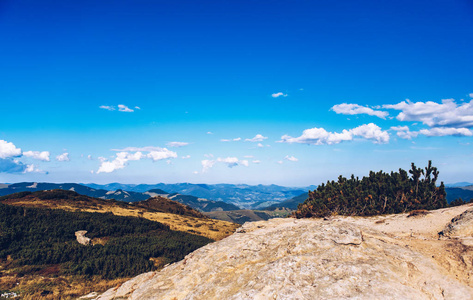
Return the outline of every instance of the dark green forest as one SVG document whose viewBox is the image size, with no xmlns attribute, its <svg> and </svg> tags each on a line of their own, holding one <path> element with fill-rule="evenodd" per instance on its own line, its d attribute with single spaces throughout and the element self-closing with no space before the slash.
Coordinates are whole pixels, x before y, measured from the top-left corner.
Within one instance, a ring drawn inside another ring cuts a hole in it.
<svg viewBox="0 0 473 300">
<path fill-rule="evenodd" d="M 60 265 L 61 274 L 88 275 L 98 275 L 107 279 L 132 276 L 156 269 L 150 258 L 159 258 L 160 262 L 169 263 L 181 260 L 187 254 L 213 241 L 204 237 L 170 230 L 168 226 L 160 223 L 133 217 L 123 217 L 100 213 L 70 212 L 55 209 L 27 208 L 0 204 L 0 259 L 5 261 L 9 257 L 13 266 L 23 266 L 28 265 L 40 268 L 49 265 Z M 104 245 L 98 244 L 86 246 L 80 244 L 76 241 L 75 232 L 80 230 L 88 230 L 86 236 L 90 238 L 102 238 L 107 241 Z"/>
<path fill-rule="evenodd" d="M 318 217 L 324 217 L 332 215 L 346 215 L 369 216 L 381 214 L 392 214 L 421 209 L 429 210 L 447 207 L 446 192 L 442 181 L 439 186 L 436 185 L 439 173 L 429 160 L 428 166 L 423 169 L 417 168 L 413 162 L 408 172 L 402 169 L 397 172 L 386 173 L 382 171 L 376 172 L 371 171 L 368 176 L 361 179 L 352 175 L 350 179 L 340 176 L 337 181 L 329 181 L 325 184 L 320 185 L 316 190 L 310 192 L 307 200 L 298 206 L 298 210 L 294 213 L 297 218 Z"/>
</svg>

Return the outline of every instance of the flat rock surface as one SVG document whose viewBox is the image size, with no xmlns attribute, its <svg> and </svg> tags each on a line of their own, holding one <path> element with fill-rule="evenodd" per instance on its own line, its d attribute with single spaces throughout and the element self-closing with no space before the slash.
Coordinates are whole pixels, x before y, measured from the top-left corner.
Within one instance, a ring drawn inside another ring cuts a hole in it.
<svg viewBox="0 0 473 300">
<path fill-rule="evenodd" d="M 430 215 L 408 219 L 406 215 L 386 216 L 384 221 L 378 218 L 335 218 L 330 220 L 314 219 L 274 219 L 267 221 L 247 223 L 231 236 L 198 249 L 179 262 L 173 264 L 160 271 L 142 274 L 99 296 L 95 299 L 317 299 L 473 299 L 473 293 L 467 272 L 471 271 L 471 252 L 469 247 L 450 241 L 439 241 L 437 237 L 430 237 L 431 232 L 427 230 L 424 235 L 412 236 L 400 236 L 401 231 L 384 232 L 375 228 L 381 222 L 407 221 L 414 225 L 416 219 L 419 223 L 434 223 L 435 213 L 445 216 L 445 212 L 436 211 Z M 452 259 L 457 260 L 455 255 L 463 256 L 462 269 L 443 258 L 447 245 Z M 451 217 L 439 217 L 440 222 L 445 222 L 442 226 L 435 224 L 431 228 L 444 227 Z M 460 213 L 469 208 L 465 208 L 454 213 Z M 450 271 L 449 266 L 459 273 Z"/>
</svg>

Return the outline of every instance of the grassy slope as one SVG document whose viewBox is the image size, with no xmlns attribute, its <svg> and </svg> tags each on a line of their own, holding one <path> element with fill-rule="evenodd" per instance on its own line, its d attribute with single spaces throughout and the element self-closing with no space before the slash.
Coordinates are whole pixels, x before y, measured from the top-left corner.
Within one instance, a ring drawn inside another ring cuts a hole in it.
<svg viewBox="0 0 473 300">
<path fill-rule="evenodd" d="M 198 217 L 200 213 L 193 210 L 189 210 L 182 215 L 159 211 L 157 206 L 150 208 L 119 201 L 106 200 L 80 195 L 71 191 L 66 191 L 54 190 L 52 191 L 42 191 L 30 193 L 19 193 L 6 196 L 0 197 L 0 203 L 18 206 L 29 207 L 51 208 L 72 211 L 111 213 L 118 216 L 126 216 L 141 217 L 152 221 L 156 221 L 167 225 L 173 230 L 181 231 L 200 235 L 215 240 L 219 240 L 233 233 L 239 225 L 225 221 L 209 219 L 204 217 Z M 59 193 L 59 195 L 53 195 L 53 193 Z M 175 203 L 174 201 L 168 200 L 169 201 Z"/>
<path fill-rule="evenodd" d="M 118 201 L 97 199 L 81 195 L 68 191 L 60 197 L 55 196 L 53 191 L 33 192 L 0 197 L 0 203 L 17 206 L 38 208 L 59 209 L 71 212 L 87 212 L 110 213 L 116 216 L 131 216 L 159 222 L 168 225 L 170 229 L 200 235 L 211 239 L 218 240 L 232 234 L 239 225 L 228 222 L 210 219 L 191 209 L 186 208 L 180 204 L 168 199 L 156 201 L 143 206 Z M 105 279 L 100 276 L 68 275 L 61 271 L 60 265 L 37 266 L 21 265 L 15 264 L 15 260 L 10 255 L 0 261 L 0 294 L 5 291 L 22 291 L 22 299 L 74 299 L 80 295 L 84 295 L 92 291 L 102 292 L 127 280 L 129 278 Z M 101 244 L 109 239 L 105 237 L 105 239 L 96 238 L 93 240 Z M 165 212 L 170 206 L 174 212 L 178 211 L 182 215 Z M 162 267 L 161 262 L 158 258 L 153 264 Z"/>
<path fill-rule="evenodd" d="M 207 212 L 203 213 L 210 218 L 221 220 L 241 224 L 248 222 L 266 220 L 277 217 L 286 217 L 290 214 L 290 210 L 283 210 L 278 209 L 271 211 L 247 210 L 223 211 L 219 211 Z"/>
</svg>

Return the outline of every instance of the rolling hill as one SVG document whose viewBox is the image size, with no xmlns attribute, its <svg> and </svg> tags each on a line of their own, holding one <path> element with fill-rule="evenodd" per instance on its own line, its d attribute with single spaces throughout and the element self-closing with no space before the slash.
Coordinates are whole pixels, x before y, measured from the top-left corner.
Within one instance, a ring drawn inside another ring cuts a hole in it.
<svg viewBox="0 0 473 300">
<path fill-rule="evenodd" d="M 81 195 L 73 191 L 57 190 L 47 190 L 49 191 L 26 192 L 22 192 L 0 197 L 0 203 L 17 206 L 27 207 L 60 209 L 75 212 L 87 212 L 110 213 L 119 216 L 130 216 L 137 217 L 159 222 L 169 226 L 171 230 L 176 230 L 204 236 L 214 240 L 218 240 L 227 236 L 234 232 L 238 225 L 231 223 L 217 220 L 213 220 L 202 215 L 201 213 L 172 200 L 161 197 L 144 202 L 130 203 L 113 200 L 107 200 Z"/>
<path fill-rule="evenodd" d="M 0 287 L 0 291 L 12 291 L 23 299 L 69 299 L 76 298 L 85 292 L 114 285 L 119 280 L 145 272 L 161 269 L 165 264 L 179 261 L 190 252 L 212 241 L 211 239 L 198 235 L 172 230 L 169 226 L 143 218 L 119 216 L 112 214 L 96 213 L 21 206 L 16 201 L 15 205 L 0 204 Z M 85 245 L 81 244 L 77 238 L 78 232 L 87 234 Z M 68 195 L 67 203 L 78 200 L 83 207 L 85 199 L 80 200 L 74 195 Z M 52 193 L 42 192 L 48 194 L 47 201 L 55 201 L 59 200 L 50 197 Z M 86 288 L 77 288 L 83 283 L 89 283 Z M 36 200 L 46 195 L 37 195 Z M 100 282 L 101 286 L 96 286 L 94 282 Z M 28 199 L 23 196 L 23 202 Z"/>
<path fill-rule="evenodd" d="M 307 193 L 303 193 L 300 195 L 286 200 L 279 203 L 274 204 L 262 209 L 263 210 L 273 211 L 273 210 L 286 208 L 292 210 L 297 210 L 297 206 L 301 203 L 303 203 L 308 197 L 308 193 L 306 192 Z"/>
<path fill-rule="evenodd" d="M 473 186 L 466 186 L 464 187 L 449 187 L 445 188 L 445 190 L 447 194 L 447 200 L 449 203 L 456 199 L 460 198 L 465 201 L 467 202 L 473 199 Z"/>
<path fill-rule="evenodd" d="M 163 197 L 152 197 L 147 200 L 133 203 L 89 197 L 73 191 L 63 190 L 46 190 L 33 192 L 20 192 L 0 197 L 0 294 L 7 292 L 25 299 L 74 299 L 81 295 L 94 291 L 101 291 L 114 286 L 139 273 L 160 269 L 165 265 L 182 259 L 188 253 L 210 242 L 221 239 L 233 233 L 240 225 L 233 223 L 210 219 L 198 211 L 180 203 Z M 86 232 L 85 238 L 90 245 L 80 245 L 76 234 L 82 231 Z"/>
<path fill-rule="evenodd" d="M 73 191 L 78 193 L 84 195 L 96 198 L 111 199 L 120 200 L 129 202 L 140 201 L 148 199 L 149 195 L 118 189 L 113 191 L 102 189 L 96 189 L 84 185 L 73 183 L 49 183 L 27 182 L 20 182 L 22 183 L 6 184 L 0 185 L 0 196 L 6 195 L 14 193 L 27 191 L 32 192 L 37 191 L 59 189 Z"/>
<path fill-rule="evenodd" d="M 222 201 L 233 204 L 237 206 L 249 209 L 256 208 L 262 204 L 266 206 L 286 200 L 299 195 L 310 190 L 317 188 L 317 186 L 301 187 L 287 187 L 275 185 L 257 185 L 235 184 L 194 184 L 188 183 L 166 184 L 162 183 L 156 184 L 144 184 L 136 185 L 128 184 L 112 183 L 107 185 L 89 184 L 83 184 L 92 188 L 97 189 L 114 190 L 119 189 L 137 192 L 145 192 L 154 189 L 159 189 L 173 193 L 188 195 L 215 201 Z"/>
<path fill-rule="evenodd" d="M 109 190 L 91 187 L 80 184 L 72 183 L 63 183 L 59 184 L 53 183 L 22 182 L 23 183 L 7 184 L 0 184 L 0 196 L 26 191 L 31 192 L 37 191 L 59 189 L 71 191 L 74 191 L 80 194 L 96 198 L 120 200 L 120 201 L 133 202 L 143 201 L 155 196 L 171 197 L 174 200 L 198 210 L 202 211 L 225 210 L 232 210 L 239 209 L 241 208 L 230 203 L 226 203 L 222 201 L 217 201 L 209 200 L 192 196 L 166 192 L 160 189 L 153 189 L 143 192 L 127 191 L 119 188 L 115 190 Z M 123 188 L 127 186 L 119 186 Z"/>
<path fill-rule="evenodd" d="M 291 212 L 291 210 L 285 209 L 280 209 L 278 208 L 271 211 L 255 210 L 243 210 L 223 211 L 219 211 L 205 212 L 204 214 L 209 217 L 213 219 L 221 220 L 241 224 L 248 222 L 252 222 L 272 219 L 273 218 L 283 218 L 288 216 Z"/>
</svg>

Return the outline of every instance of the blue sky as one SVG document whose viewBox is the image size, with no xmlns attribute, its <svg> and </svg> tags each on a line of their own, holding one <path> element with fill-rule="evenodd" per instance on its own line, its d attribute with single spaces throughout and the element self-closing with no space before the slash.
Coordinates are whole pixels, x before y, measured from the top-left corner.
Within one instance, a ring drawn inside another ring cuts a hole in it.
<svg viewBox="0 0 473 300">
<path fill-rule="evenodd" d="M 167 182 L 277 184 L 296 186 L 315 184 L 353 174 L 363 176 L 370 171 L 408 169 L 411 162 L 424 167 L 430 158 L 440 171 L 440 179 L 446 182 L 473 181 L 473 42 L 473 3 L 468 1 L 216 1 L 13 1 L 0 1 L 0 96 L 2 116 L 0 120 L 0 181 L 97 182 L 148 183 Z"/>
</svg>

